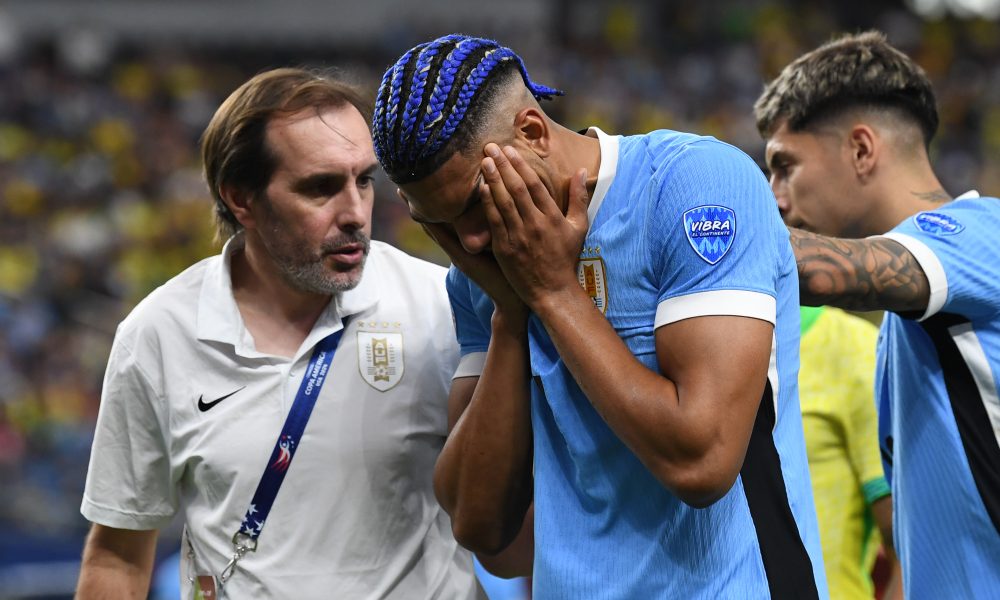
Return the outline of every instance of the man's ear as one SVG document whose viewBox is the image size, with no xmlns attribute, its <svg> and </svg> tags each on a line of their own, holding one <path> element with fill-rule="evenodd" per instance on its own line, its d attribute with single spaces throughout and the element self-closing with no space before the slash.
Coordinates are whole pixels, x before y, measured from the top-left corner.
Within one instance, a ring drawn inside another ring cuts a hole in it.
<svg viewBox="0 0 1000 600">
<path fill-rule="evenodd" d="M 528 106 L 516 114 L 514 122 L 514 133 L 515 139 L 534 151 L 540 157 L 545 158 L 551 153 L 551 132 L 547 119 L 538 107 Z"/>
<path fill-rule="evenodd" d="M 246 229 L 253 229 L 256 224 L 252 194 L 246 191 L 237 189 L 231 186 L 224 186 L 220 188 L 220 195 L 223 201 L 239 223 Z"/>
<path fill-rule="evenodd" d="M 851 154 L 851 161 L 857 176 L 863 182 L 871 178 L 875 172 L 880 155 L 883 150 L 883 141 L 876 131 L 866 124 L 858 123 L 851 127 L 847 140 Z"/>
</svg>

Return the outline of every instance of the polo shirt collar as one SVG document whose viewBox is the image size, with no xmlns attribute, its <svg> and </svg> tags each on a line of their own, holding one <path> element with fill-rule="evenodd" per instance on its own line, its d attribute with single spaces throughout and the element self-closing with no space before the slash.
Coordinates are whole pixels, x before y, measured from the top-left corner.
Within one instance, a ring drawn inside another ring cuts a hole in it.
<svg viewBox="0 0 1000 600">
<path fill-rule="evenodd" d="M 253 339 L 245 325 L 233 295 L 231 271 L 231 261 L 233 254 L 244 247 L 244 237 L 242 233 L 238 233 L 227 241 L 218 260 L 211 261 L 207 267 L 199 299 L 197 322 L 197 335 L 199 340 L 220 342 L 232 345 L 238 355 L 246 357 L 258 357 L 271 356 L 256 351 Z M 320 316 L 301 348 L 310 349 L 323 338 L 340 329 L 343 318 L 363 312 L 376 304 L 379 296 L 380 286 L 372 267 L 378 259 L 373 244 L 358 286 L 334 297 Z"/>
</svg>

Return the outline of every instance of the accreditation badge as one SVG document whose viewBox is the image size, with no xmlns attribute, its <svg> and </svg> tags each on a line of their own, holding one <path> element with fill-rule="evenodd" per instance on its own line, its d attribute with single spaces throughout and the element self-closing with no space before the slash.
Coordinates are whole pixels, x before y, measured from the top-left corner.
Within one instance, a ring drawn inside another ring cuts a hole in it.
<svg viewBox="0 0 1000 600">
<path fill-rule="evenodd" d="M 360 373 L 365 382 L 383 393 L 398 384 L 402 377 L 405 369 L 401 324 L 375 321 L 366 321 L 358 324 L 357 339 L 358 364 Z"/>
<path fill-rule="evenodd" d="M 193 596 L 194 600 L 217 600 L 215 578 L 209 575 L 197 575 L 193 581 Z"/>
</svg>

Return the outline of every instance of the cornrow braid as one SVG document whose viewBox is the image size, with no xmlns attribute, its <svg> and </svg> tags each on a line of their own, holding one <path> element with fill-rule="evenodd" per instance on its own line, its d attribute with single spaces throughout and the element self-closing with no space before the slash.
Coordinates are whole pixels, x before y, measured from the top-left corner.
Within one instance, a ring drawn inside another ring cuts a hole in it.
<svg viewBox="0 0 1000 600">
<path fill-rule="evenodd" d="M 466 38 L 458 41 L 442 63 L 437 79 L 437 83 L 432 92 L 413 147 L 409 156 L 412 161 L 416 156 L 416 149 L 426 144 L 433 131 L 438 138 L 442 129 L 434 126 L 443 121 L 445 108 L 454 85 L 457 73 L 468 58 L 471 52 L 484 46 L 488 41 L 475 38 Z"/>
<path fill-rule="evenodd" d="M 426 105 L 426 100 L 424 96 L 424 92 L 433 59 L 439 52 L 442 46 L 452 40 L 447 36 L 425 45 L 417 56 L 409 92 L 402 118 L 402 125 L 399 135 L 399 145 L 401 150 L 407 154 L 412 154 L 414 143 L 412 136 L 413 128 L 416 123 L 421 106 Z M 409 152 L 406 152 L 406 146 L 410 146 Z"/>
<path fill-rule="evenodd" d="M 418 48 L 408 50 L 393 67 L 386 71 L 376 97 L 373 122 L 388 123 L 389 125 L 377 131 L 373 131 L 373 140 L 376 153 L 380 153 L 380 148 L 389 148 L 390 141 L 389 136 L 395 125 L 397 120 L 399 99 L 401 94 L 404 67 Z"/>
<path fill-rule="evenodd" d="M 464 149 L 482 126 L 484 118 L 476 107 L 491 100 L 495 87 L 517 72 L 524 84 L 537 100 L 548 99 L 563 92 L 531 81 L 522 59 L 516 53 L 493 40 L 453 34 L 417 46 L 403 54 L 384 74 L 377 94 L 373 122 L 373 134 L 376 156 L 392 180 L 398 184 L 417 180 L 433 172 L 453 153 Z"/>
<path fill-rule="evenodd" d="M 379 87 L 379 93 L 377 97 L 373 112 L 373 122 L 382 122 L 385 118 L 385 112 L 386 102 L 383 101 L 381 95 L 382 90 L 387 90 L 394 70 L 390 69 L 385 72 Z M 374 135 L 373 131 L 373 142 L 377 152 L 381 151 L 379 149 L 384 147 L 384 135 Z"/>
</svg>

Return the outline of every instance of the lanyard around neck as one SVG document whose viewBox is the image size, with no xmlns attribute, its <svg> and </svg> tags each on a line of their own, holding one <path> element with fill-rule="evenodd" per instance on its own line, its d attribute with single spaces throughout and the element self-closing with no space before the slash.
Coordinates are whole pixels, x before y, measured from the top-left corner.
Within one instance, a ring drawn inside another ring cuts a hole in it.
<svg viewBox="0 0 1000 600">
<path fill-rule="evenodd" d="M 222 586 L 231 576 L 237 563 L 247 552 L 256 550 L 257 541 L 290 465 L 296 452 L 318 396 L 326 379 L 340 339 L 347 326 L 346 321 L 342 328 L 320 341 L 314 350 L 299 388 L 243 520 L 238 531 L 233 537 L 234 555 L 220 576 Z"/>
</svg>

